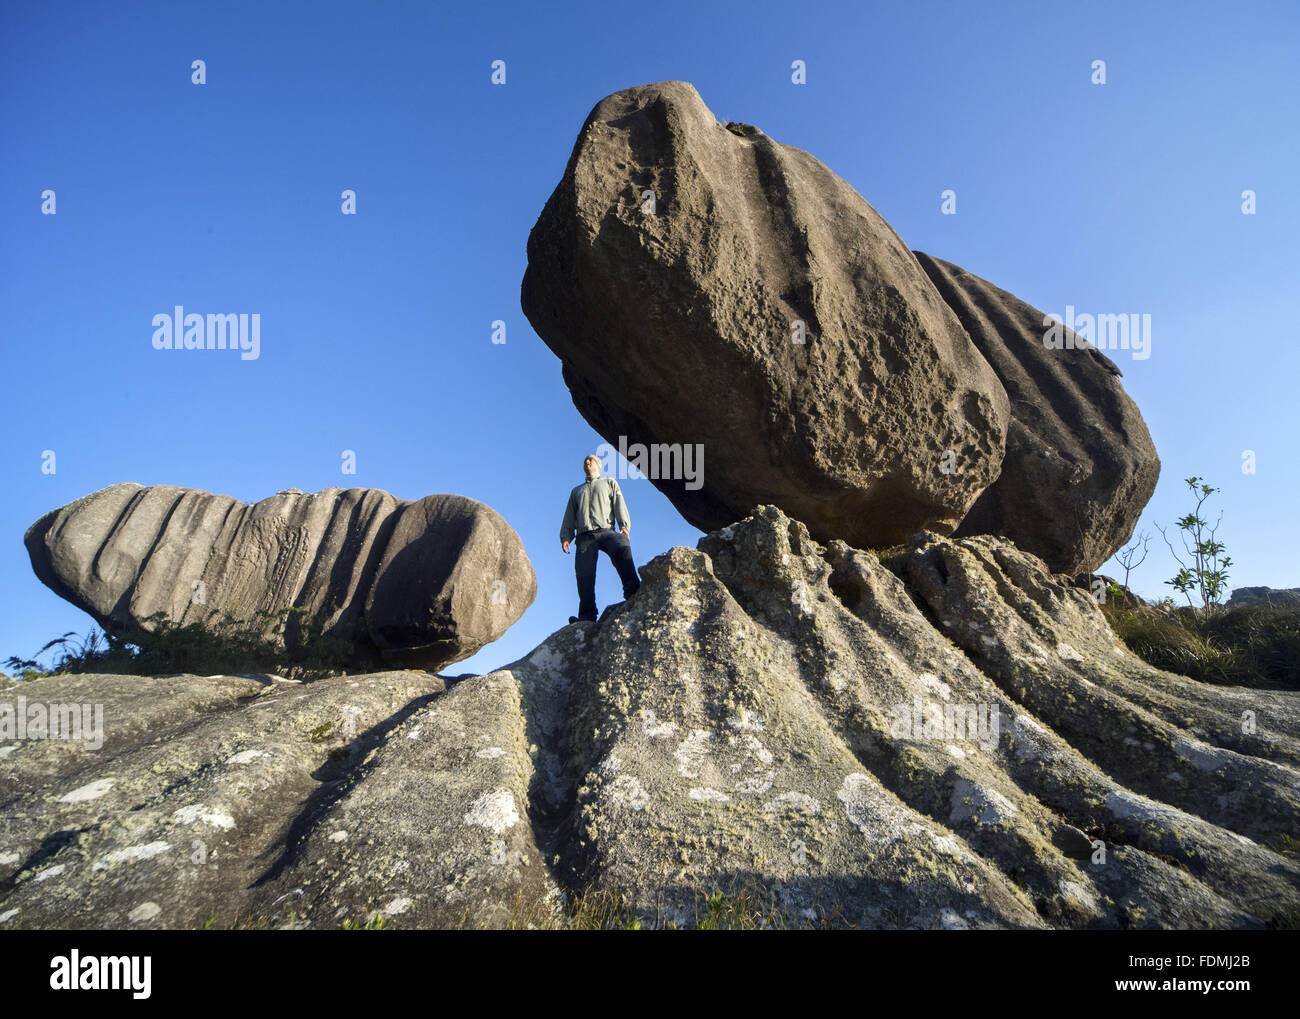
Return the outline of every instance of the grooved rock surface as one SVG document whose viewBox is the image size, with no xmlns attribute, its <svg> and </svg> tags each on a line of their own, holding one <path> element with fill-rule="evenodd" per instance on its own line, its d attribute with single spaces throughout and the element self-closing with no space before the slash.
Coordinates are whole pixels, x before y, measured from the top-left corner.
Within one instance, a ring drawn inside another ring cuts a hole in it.
<svg viewBox="0 0 1300 1019">
<path fill-rule="evenodd" d="M 1093 572 L 1129 539 L 1158 481 L 1160 461 L 1138 408 L 1122 387 L 1119 368 L 1095 347 L 1053 350 L 1044 346 L 1045 314 L 990 283 L 946 261 L 916 251 L 916 257 L 1002 383 L 1010 399 L 1011 415 L 1001 476 L 979 496 L 955 533 L 959 536 L 995 534 L 1010 538 L 1021 549 L 1037 555 L 1056 573 Z"/>
<path fill-rule="evenodd" d="M 671 81 L 619 91 L 600 102 L 585 121 L 563 176 L 529 236 L 521 305 L 537 333 L 558 356 L 576 408 L 609 443 L 703 445 L 703 484 L 683 471 L 652 479 L 689 522 L 707 531 L 741 518 L 759 503 L 774 503 L 807 524 L 814 535 L 873 547 L 899 543 L 922 527 L 950 532 L 1000 471 L 1010 411 L 1003 387 L 901 239 L 853 188 L 807 152 L 774 141 L 752 125 L 718 123 L 690 83 Z M 946 450 L 961 470 L 942 470 Z M 807 333 L 795 342 L 796 321 Z"/>
<path fill-rule="evenodd" d="M 208 918 L 321 928 L 383 915 L 388 926 L 547 924 L 579 888 L 615 894 L 648 925 L 695 925 L 709 891 L 748 889 L 788 924 L 924 928 L 1258 927 L 1293 921 L 1300 904 L 1300 862 L 1282 853 L 1300 815 L 1300 694 L 1209 686 L 1148 667 L 1121 647 L 1089 596 L 1004 539 L 918 535 L 886 562 L 837 540 L 822 546 L 775 507 L 762 506 L 747 518 L 649 562 L 638 594 L 592 622 L 563 627 L 522 660 L 489 674 L 446 679 L 401 671 L 292 685 L 262 677 L 50 677 L 6 687 L 0 704 L 99 700 L 106 706 L 103 747 L 0 738 L 0 927 L 199 926 Z"/>
<path fill-rule="evenodd" d="M 377 489 L 326 489 L 319 493 L 283 492 L 249 506 L 228 496 L 172 486 L 149 486 L 115 484 L 47 514 L 29 529 L 24 539 L 36 574 L 49 588 L 90 614 L 108 631 L 131 630 L 159 611 L 176 624 L 209 623 L 223 613 L 245 621 L 293 605 L 324 623 L 324 632 L 352 643 L 358 661 L 435 669 L 470 656 L 502 635 L 522 614 L 536 595 L 536 578 L 519 536 L 494 509 L 458 495 L 432 495 L 410 503 Z M 292 623 L 281 637 L 292 646 L 297 631 Z"/>
</svg>

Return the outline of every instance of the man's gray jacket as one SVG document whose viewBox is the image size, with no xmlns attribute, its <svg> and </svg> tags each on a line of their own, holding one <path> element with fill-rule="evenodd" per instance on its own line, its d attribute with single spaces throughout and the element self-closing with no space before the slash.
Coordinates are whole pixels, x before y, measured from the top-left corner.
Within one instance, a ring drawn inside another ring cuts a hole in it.
<svg viewBox="0 0 1300 1019">
<path fill-rule="evenodd" d="M 616 526 L 620 529 L 630 529 L 630 520 L 626 505 L 616 480 L 610 477 L 589 478 L 582 484 L 575 487 L 568 498 L 560 533 L 561 541 L 572 541 L 576 533 Z"/>
</svg>

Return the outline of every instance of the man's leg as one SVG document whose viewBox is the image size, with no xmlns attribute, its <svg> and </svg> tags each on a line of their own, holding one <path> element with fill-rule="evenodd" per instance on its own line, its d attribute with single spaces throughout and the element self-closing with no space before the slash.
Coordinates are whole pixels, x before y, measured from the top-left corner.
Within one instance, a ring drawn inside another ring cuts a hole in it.
<svg viewBox="0 0 1300 1019">
<path fill-rule="evenodd" d="M 594 535 L 578 535 L 576 540 L 575 559 L 575 569 L 579 599 L 578 619 L 583 620 L 595 621 L 597 617 L 595 598 L 595 585 L 598 545 Z"/>
<path fill-rule="evenodd" d="M 640 586 L 640 579 L 632 557 L 629 537 L 618 531 L 607 531 L 601 533 L 600 546 L 610 558 L 618 573 L 623 586 L 624 600 L 633 596 Z"/>
</svg>

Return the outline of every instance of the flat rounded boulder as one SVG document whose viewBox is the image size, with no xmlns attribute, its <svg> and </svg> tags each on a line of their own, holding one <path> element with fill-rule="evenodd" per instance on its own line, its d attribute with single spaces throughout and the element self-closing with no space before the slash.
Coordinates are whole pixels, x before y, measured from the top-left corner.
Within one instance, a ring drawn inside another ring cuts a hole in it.
<svg viewBox="0 0 1300 1019">
<path fill-rule="evenodd" d="M 319 622 L 323 634 L 350 642 L 357 662 L 382 662 L 435 670 L 471 655 L 506 632 L 536 597 L 536 578 L 519 535 L 490 507 L 460 495 L 438 494 L 407 502 L 375 488 L 327 489 L 312 495 L 290 490 L 249 505 L 228 496 L 174 486 L 122 483 L 100 490 L 43 516 L 26 532 L 25 543 L 37 578 L 112 632 L 148 631 L 155 613 L 176 624 L 211 624 L 224 615 L 247 622 L 292 606 Z M 292 648 L 301 631 L 292 625 L 269 635 Z"/>
</svg>

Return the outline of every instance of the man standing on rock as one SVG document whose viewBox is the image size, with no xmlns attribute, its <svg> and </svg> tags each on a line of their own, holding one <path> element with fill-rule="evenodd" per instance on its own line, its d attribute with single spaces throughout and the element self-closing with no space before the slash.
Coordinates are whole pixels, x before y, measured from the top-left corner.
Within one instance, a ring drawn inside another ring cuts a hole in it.
<svg viewBox="0 0 1300 1019">
<path fill-rule="evenodd" d="M 582 620 L 596 621 L 595 585 L 598 551 L 604 551 L 614 565 L 622 582 L 624 599 L 631 598 L 640 586 L 640 579 L 633 561 L 629 538 L 630 518 L 616 479 L 600 476 L 601 462 L 595 455 L 588 455 L 584 461 L 585 482 L 572 490 L 568 498 L 560 533 L 562 548 L 566 555 L 576 533 L 575 571 L 579 596 L 579 615 L 568 619 L 570 623 Z"/>
</svg>

